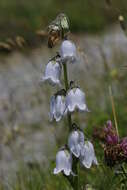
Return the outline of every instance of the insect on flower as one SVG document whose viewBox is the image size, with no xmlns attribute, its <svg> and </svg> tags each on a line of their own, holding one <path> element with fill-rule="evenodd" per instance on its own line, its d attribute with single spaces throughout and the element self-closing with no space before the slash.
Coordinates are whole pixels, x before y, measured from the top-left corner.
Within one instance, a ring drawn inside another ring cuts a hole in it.
<svg viewBox="0 0 127 190">
<path fill-rule="evenodd" d="M 68 18 L 65 14 L 61 13 L 62 14 L 59 14 L 56 18 L 48 27 L 48 47 L 50 48 L 54 47 L 57 42 L 61 39 L 62 39 L 68 34 L 69 30 L 69 22 Z"/>
<path fill-rule="evenodd" d="M 59 40 L 63 40 L 60 49 L 59 53 L 52 59 L 48 63 L 46 67 L 44 77 L 41 79 L 44 81 L 48 81 L 53 84 L 60 84 L 60 79 L 62 69 L 64 76 L 64 85 L 63 89 L 59 91 L 51 97 L 50 102 L 50 119 L 53 120 L 60 121 L 62 117 L 66 114 L 68 121 L 68 125 L 70 133 L 68 139 L 68 145 L 58 151 L 56 155 L 56 166 L 53 172 L 55 175 L 62 172 L 64 175 L 69 176 L 67 178 L 71 185 L 73 190 L 74 189 L 78 190 L 78 161 L 87 168 L 90 168 L 93 164 L 97 165 L 98 163 L 95 155 L 94 148 L 91 142 L 84 140 L 84 134 L 81 130 L 76 124 L 72 122 L 71 112 L 74 112 L 75 110 L 84 111 L 89 111 L 87 107 L 85 97 L 85 93 L 71 81 L 69 86 L 68 76 L 68 72 L 67 67 L 69 62 L 73 63 L 77 59 L 76 51 L 76 47 L 74 43 L 68 39 L 69 27 L 69 23 L 68 19 L 65 14 L 59 14 L 55 20 L 49 25 L 48 30 L 48 47 L 52 48 Z M 73 167 L 73 172 L 72 170 Z"/>
<path fill-rule="evenodd" d="M 55 168 L 53 173 L 56 174 L 61 173 L 59 172 L 63 172 L 66 176 L 69 176 L 72 172 L 72 156 L 69 151 L 65 148 L 62 149 L 57 153 L 56 158 L 56 168 Z"/>
</svg>

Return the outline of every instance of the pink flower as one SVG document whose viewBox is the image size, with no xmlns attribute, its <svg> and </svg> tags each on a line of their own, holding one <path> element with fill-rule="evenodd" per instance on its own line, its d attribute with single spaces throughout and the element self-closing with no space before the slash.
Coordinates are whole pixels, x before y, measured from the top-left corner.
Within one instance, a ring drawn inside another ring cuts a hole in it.
<svg viewBox="0 0 127 190">
<path fill-rule="evenodd" d="M 108 122 L 107 120 L 107 125 L 104 129 L 105 135 L 105 137 L 107 144 L 115 145 L 116 144 L 119 142 L 119 138 L 117 134 L 115 129 L 113 128 L 112 123 L 110 120 Z"/>
<path fill-rule="evenodd" d="M 115 134 L 109 134 L 108 136 L 107 134 L 106 141 L 109 145 L 110 144 L 114 145 L 118 143 L 119 139 L 117 135 Z"/>
</svg>

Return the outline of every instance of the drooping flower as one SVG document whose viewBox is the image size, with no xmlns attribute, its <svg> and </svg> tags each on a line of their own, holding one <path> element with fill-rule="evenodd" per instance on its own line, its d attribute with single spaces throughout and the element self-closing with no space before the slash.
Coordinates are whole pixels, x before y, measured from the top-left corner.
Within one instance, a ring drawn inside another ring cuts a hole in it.
<svg viewBox="0 0 127 190">
<path fill-rule="evenodd" d="M 85 93 L 80 90 L 80 89 L 81 88 L 75 87 L 71 89 L 67 92 L 66 99 L 66 105 L 69 112 L 72 112 L 76 110 L 76 109 L 82 111 L 88 111 L 88 110 L 85 100 Z"/>
<path fill-rule="evenodd" d="M 68 140 L 68 146 L 71 152 L 78 158 L 80 155 L 82 148 L 84 144 L 84 135 L 82 131 L 78 129 L 74 129 L 70 134 Z"/>
<path fill-rule="evenodd" d="M 46 66 L 45 72 L 43 78 L 42 76 L 42 81 L 47 81 L 52 84 L 55 85 L 57 84 L 60 85 L 61 68 L 59 61 L 55 60 L 51 60 L 51 62 L 50 60 Z"/>
<path fill-rule="evenodd" d="M 67 149 L 63 149 L 59 151 L 56 156 L 56 168 L 55 168 L 53 173 L 56 174 L 61 173 L 59 172 L 63 172 L 66 176 L 69 176 L 71 174 L 72 170 L 72 156 L 68 150 Z"/>
<path fill-rule="evenodd" d="M 50 104 L 50 120 L 52 121 L 54 118 L 58 123 L 63 116 L 64 115 L 66 114 L 66 108 L 65 99 L 65 95 L 66 91 L 65 93 L 64 89 L 61 90 L 56 94 L 51 97 Z"/>
<path fill-rule="evenodd" d="M 79 158 L 80 158 L 81 165 L 82 163 L 84 167 L 85 165 L 86 168 L 90 168 L 92 165 L 93 164 L 98 165 L 98 163 L 97 158 L 96 158 L 94 149 L 93 145 L 90 141 L 86 141 L 81 151 L 81 154 Z"/>
<path fill-rule="evenodd" d="M 74 43 L 68 40 L 64 40 L 62 43 L 60 50 L 60 55 L 63 62 L 69 61 L 70 62 L 74 62 L 75 61 L 77 56 L 76 55 L 76 48 Z"/>
</svg>

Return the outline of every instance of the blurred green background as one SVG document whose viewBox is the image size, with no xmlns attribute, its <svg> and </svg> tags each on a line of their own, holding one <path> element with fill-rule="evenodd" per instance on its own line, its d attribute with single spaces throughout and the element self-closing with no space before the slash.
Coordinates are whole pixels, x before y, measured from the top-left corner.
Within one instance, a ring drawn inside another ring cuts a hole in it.
<svg viewBox="0 0 127 190">
<path fill-rule="evenodd" d="M 113 22 L 117 22 L 117 17 L 120 12 L 125 13 L 127 12 L 127 0 L 111 0 L 112 4 L 112 7 L 108 7 L 105 0 L 63 0 L 65 1 L 59 0 L 45 0 L 47 1 L 41 0 L 18 0 L 20 1 L 14 0 L 1 0 L 0 3 L 0 38 L 3 39 L 8 36 L 12 37 L 15 35 L 22 35 L 27 38 L 32 40 L 32 33 L 36 30 L 40 29 L 44 29 L 51 20 L 56 17 L 56 15 L 62 12 L 66 13 L 71 20 L 71 28 L 73 32 L 95 32 L 102 29 Z"/>
</svg>

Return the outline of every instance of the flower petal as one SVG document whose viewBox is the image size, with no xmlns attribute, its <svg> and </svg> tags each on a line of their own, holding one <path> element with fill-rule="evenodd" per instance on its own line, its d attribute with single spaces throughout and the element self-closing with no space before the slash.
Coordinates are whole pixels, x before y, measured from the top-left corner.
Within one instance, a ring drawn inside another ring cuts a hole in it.
<svg viewBox="0 0 127 190">
<path fill-rule="evenodd" d="M 68 176 L 69 176 L 72 170 L 72 155 L 69 153 L 66 160 L 66 167 L 64 169 L 64 174 Z"/>
<path fill-rule="evenodd" d="M 54 116 L 55 110 L 55 96 L 52 96 L 50 100 L 50 120 L 52 121 Z"/>
<path fill-rule="evenodd" d="M 55 175 L 61 172 L 61 170 L 56 168 L 55 167 L 53 172 Z"/>
<path fill-rule="evenodd" d="M 55 84 L 59 84 L 60 86 L 60 80 L 61 72 L 61 68 L 59 63 L 55 61 L 52 61 L 48 62 L 48 63 L 46 67 L 44 76 L 42 77 L 42 81 L 47 81 L 52 84 L 55 85 Z"/>
</svg>

